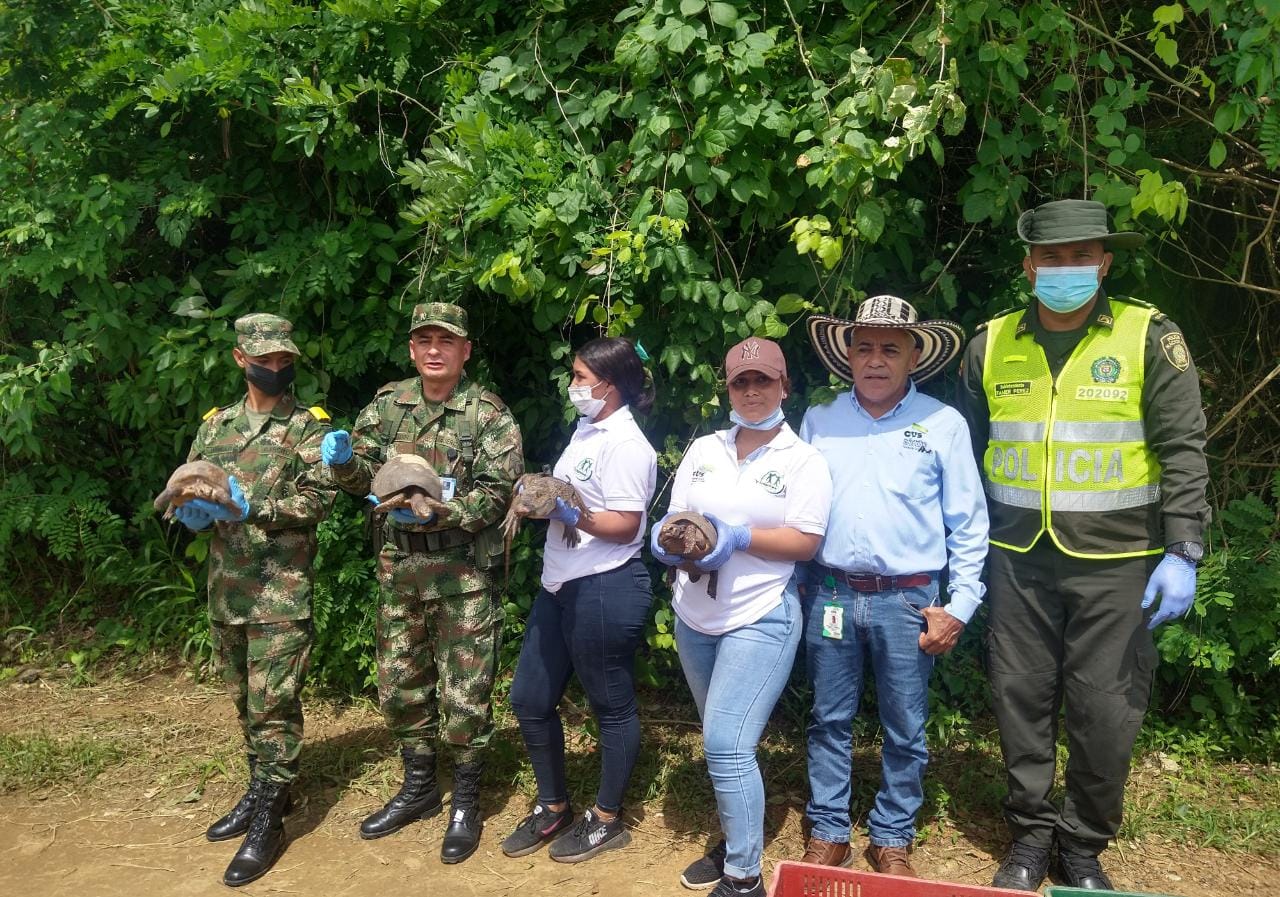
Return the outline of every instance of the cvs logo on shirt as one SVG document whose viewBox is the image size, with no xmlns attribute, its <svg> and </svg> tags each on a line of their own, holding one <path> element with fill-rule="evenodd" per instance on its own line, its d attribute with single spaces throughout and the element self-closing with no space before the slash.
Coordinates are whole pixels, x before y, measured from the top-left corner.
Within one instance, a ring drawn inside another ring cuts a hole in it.
<svg viewBox="0 0 1280 897">
<path fill-rule="evenodd" d="M 699 483 L 705 481 L 708 475 L 714 472 L 714 467 L 705 464 L 699 466 L 692 472 L 691 479 L 691 483 Z"/>
</svg>

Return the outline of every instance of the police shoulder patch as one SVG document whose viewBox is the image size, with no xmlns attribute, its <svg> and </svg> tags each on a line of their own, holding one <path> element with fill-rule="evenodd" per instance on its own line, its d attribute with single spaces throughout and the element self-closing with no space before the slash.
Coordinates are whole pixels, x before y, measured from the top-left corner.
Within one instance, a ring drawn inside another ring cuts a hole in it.
<svg viewBox="0 0 1280 897">
<path fill-rule="evenodd" d="M 1166 358 L 1171 365 L 1180 371 L 1185 371 L 1190 367 L 1191 359 L 1182 332 L 1174 331 L 1164 335 L 1160 341 L 1163 352 Z"/>
<path fill-rule="evenodd" d="M 317 405 L 308 408 L 309 413 L 317 420 L 322 421 L 329 421 L 331 418 L 325 409 Z"/>
<path fill-rule="evenodd" d="M 214 406 L 207 411 L 202 417 L 202 421 L 208 421 L 221 410 L 218 406 Z"/>
</svg>

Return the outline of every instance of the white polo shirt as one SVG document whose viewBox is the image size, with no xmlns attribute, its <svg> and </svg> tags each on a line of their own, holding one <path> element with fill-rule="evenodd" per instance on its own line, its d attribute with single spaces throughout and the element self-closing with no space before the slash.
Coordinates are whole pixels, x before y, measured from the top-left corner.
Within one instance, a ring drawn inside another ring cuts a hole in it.
<svg viewBox="0 0 1280 897">
<path fill-rule="evenodd" d="M 824 535 L 830 508 L 832 485 L 827 463 L 816 449 L 801 441 L 785 422 L 772 440 L 739 463 L 736 450 L 737 426 L 697 439 L 684 456 L 676 474 L 669 510 L 711 513 L 725 523 L 762 528 L 791 527 L 807 534 Z M 777 606 L 796 565 L 791 561 L 768 560 L 737 550 L 718 572 L 717 598 L 707 595 L 708 575 L 703 573 L 695 584 L 684 571 L 677 571 L 673 608 L 683 622 L 698 632 L 716 636 L 755 622 Z"/>
<path fill-rule="evenodd" d="M 646 531 L 646 509 L 656 488 L 656 453 L 636 423 L 628 406 L 623 406 L 598 423 L 581 417 L 568 445 L 555 465 L 554 476 L 574 485 L 587 507 L 593 511 L 640 511 L 641 517 L 635 536 L 626 544 L 596 538 L 579 528 L 580 542 L 573 549 L 564 544 L 564 525 L 555 520 L 549 524 L 543 559 L 542 586 L 554 594 L 569 580 L 615 569 L 639 553 Z"/>
</svg>

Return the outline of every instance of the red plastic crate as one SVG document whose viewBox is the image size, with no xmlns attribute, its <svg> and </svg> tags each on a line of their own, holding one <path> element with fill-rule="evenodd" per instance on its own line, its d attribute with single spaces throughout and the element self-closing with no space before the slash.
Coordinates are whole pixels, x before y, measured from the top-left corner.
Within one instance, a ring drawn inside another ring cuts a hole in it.
<svg viewBox="0 0 1280 897">
<path fill-rule="evenodd" d="M 768 897 L 1000 897 L 1027 897 L 1027 892 L 939 881 L 910 878 L 788 861 L 782 861 L 777 864 Z"/>
</svg>

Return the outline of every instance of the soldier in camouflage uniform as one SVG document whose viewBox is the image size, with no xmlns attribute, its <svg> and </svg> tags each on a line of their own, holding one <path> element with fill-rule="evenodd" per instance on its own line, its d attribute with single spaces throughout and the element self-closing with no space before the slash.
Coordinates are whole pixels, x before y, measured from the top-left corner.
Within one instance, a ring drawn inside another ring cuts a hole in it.
<svg viewBox="0 0 1280 897">
<path fill-rule="evenodd" d="M 290 389 L 298 350 L 291 338 L 291 322 L 271 314 L 252 314 L 236 320 L 235 362 L 246 371 L 247 394 L 232 406 L 207 412 L 187 458 L 212 462 L 230 473 L 235 511 L 198 499 L 174 509 L 177 519 L 193 531 L 215 526 L 209 557 L 208 593 L 212 640 L 218 665 L 235 703 L 248 752 L 251 784 L 239 803 L 205 833 L 211 842 L 248 834 L 223 877 L 226 884 L 237 887 L 264 875 L 284 849 L 283 817 L 289 807 L 289 785 L 295 777 L 304 722 L 299 693 L 305 676 L 312 642 L 310 607 L 317 526 L 329 509 L 336 493 L 320 460 L 321 441 L 330 428 L 322 408 L 300 409 Z"/>
<path fill-rule="evenodd" d="M 455 754 L 451 815 L 440 853 L 444 863 L 458 863 L 476 851 L 481 831 L 478 802 L 483 750 L 493 732 L 490 700 L 502 619 L 500 599 L 491 587 L 489 571 L 501 549 L 497 525 L 510 500 L 514 482 L 523 471 L 521 432 L 499 397 L 463 379 L 463 367 L 471 352 L 465 311 L 452 303 L 427 303 L 414 308 L 408 350 L 420 376 L 383 386 L 357 419 L 353 433 L 334 431 L 324 440 L 323 457 L 334 481 L 350 494 L 365 496 L 380 465 L 398 454 L 417 454 L 430 462 L 444 482 L 444 494 L 430 518 L 422 519 L 403 509 L 391 510 L 378 532 L 381 599 L 378 620 L 379 699 L 389 727 L 400 742 L 405 771 L 403 786 L 391 801 L 363 821 L 359 833 L 367 839 L 383 837 L 443 809 L 435 774 L 435 743 L 441 735 Z"/>
</svg>

